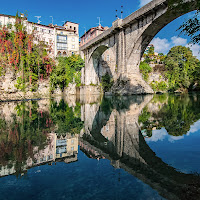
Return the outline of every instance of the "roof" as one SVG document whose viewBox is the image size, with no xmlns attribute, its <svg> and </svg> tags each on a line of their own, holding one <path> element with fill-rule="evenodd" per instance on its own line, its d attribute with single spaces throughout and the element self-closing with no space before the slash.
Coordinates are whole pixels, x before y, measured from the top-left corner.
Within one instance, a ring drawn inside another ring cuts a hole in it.
<svg viewBox="0 0 200 200">
<path fill-rule="evenodd" d="M 72 23 L 80 25 L 78 24 L 80 23 L 77 23 L 69 21 L 65 21 L 65 24 L 64 22 L 63 26 L 68 22 Z"/>
<path fill-rule="evenodd" d="M 88 34 L 91 30 L 99 30 L 104 31 L 105 30 L 105 26 L 104 28 L 102 25 L 100 29 L 98 25 L 97 27 L 93 27 L 91 28 L 80 37 L 81 38 Z"/>
<path fill-rule="evenodd" d="M 39 26 L 43 26 L 44 27 L 53 29 L 54 27 L 58 30 L 65 30 L 70 32 L 74 32 L 74 30 L 68 29 L 67 30 L 64 26 L 60 26 L 51 24 L 47 25 L 35 23 L 35 22 L 28 21 L 28 23 L 34 24 Z M 0 16 L 9 17 L 15 18 L 15 16 L 10 15 L 0 14 Z M 71 22 L 71 23 L 78 24 L 78 23 Z M 65 24 L 68 22 L 69 22 L 71 21 L 66 21 Z M 26 16 L 25 19 L 27 19 Z"/>
</svg>

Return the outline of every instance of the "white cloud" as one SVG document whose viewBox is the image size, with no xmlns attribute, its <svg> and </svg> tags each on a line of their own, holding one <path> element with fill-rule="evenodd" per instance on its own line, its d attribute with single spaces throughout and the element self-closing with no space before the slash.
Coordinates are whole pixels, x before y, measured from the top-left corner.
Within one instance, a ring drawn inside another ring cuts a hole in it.
<svg viewBox="0 0 200 200">
<path fill-rule="evenodd" d="M 198 121 L 194 123 L 194 124 L 190 126 L 190 129 L 187 134 L 188 136 L 190 133 L 194 133 L 200 130 L 200 120 L 198 120 Z"/>
<path fill-rule="evenodd" d="M 192 50 L 194 56 L 196 56 L 199 60 L 200 58 L 200 45 L 196 44 L 193 45 L 189 44 L 185 46 L 188 47 Z"/>
<path fill-rule="evenodd" d="M 164 128 L 162 128 L 158 130 L 153 130 L 152 132 L 152 136 L 149 138 L 144 139 L 148 142 L 153 142 L 162 141 L 166 139 L 170 142 L 172 143 L 178 140 L 184 139 L 184 136 L 175 136 L 169 135 L 166 129 Z"/>
<path fill-rule="evenodd" d="M 164 54 L 168 53 L 169 50 L 171 46 L 170 47 L 170 43 L 165 37 L 164 39 L 160 39 L 159 37 L 155 38 L 154 38 L 151 43 L 152 44 L 154 45 L 155 51 L 156 52 L 160 53 L 164 53 Z"/>
<path fill-rule="evenodd" d="M 196 56 L 199 60 L 200 58 L 200 45 L 196 44 L 195 45 L 187 44 L 188 43 L 187 39 L 175 36 L 174 36 L 169 40 L 165 38 L 162 39 L 158 37 L 153 39 L 151 43 L 152 44 L 154 45 L 155 51 L 155 52 L 167 54 L 169 51 L 173 46 L 177 46 L 179 45 L 189 47 L 192 51 L 194 56 Z"/>
<path fill-rule="evenodd" d="M 180 46 L 179 45 L 185 46 L 187 43 L 187 39 L 182 38 L 180 37 L 174 36 L 171 38 L 171 42 L 176 46 Z"/>
<path fill-rule="evenodd" d="M 151 1 L 152 0 L 140 0 L 140 5 L 138 6 L 142 7 Z"/>
<path fill-rule="evenodd" d="M 152 132 L 152 136 L 149 138 L 144 139 L 148 142 L 156 142 L 160 140 L 161 141 L 162 141 L 166 138 L 168 134 L 165 128 L 161 128 L 160 130 L 153 130 Z"/>
</svg>

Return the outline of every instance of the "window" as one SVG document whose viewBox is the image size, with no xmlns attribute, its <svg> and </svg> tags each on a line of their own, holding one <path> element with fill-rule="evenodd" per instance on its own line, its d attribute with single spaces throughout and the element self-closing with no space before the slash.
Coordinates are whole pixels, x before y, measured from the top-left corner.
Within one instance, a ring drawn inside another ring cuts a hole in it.
<svg viewBox="0 0 200 200">
<path fill-rule="evenodd" d="M 63 35 L 63 32 L 62 32 L 59 34 Z"/>
<path fill-rule="evenodd" d="M 76 27 L 74 27 L 74 30 L 76 30 Z"/>
<path fill-rule="evenodd" d="M 57 49 L 60 50 L 67 50 L 67 44 L 65 43 L 57 43 Z"/>
<path fill-rule="evenodd" d="M 70 26 L 70 29 L 72 29 L 72 26 Z"/>
<path fill-rule="evenodd" d="M 60 42 L 67 43 L 67 36 L 65 36 L 57 35 L 57 42 Z"/>
<path fill-rule="evenodd" d="M 73 38 L 72 36 L 72 42 L 76 41 L 75 40 L 74 36 Z"/>
<path fill-rule="evenodd" d="M 74 139 L 72 139 L 71 142 L 71 144 L 74 144 Z"/>
<path fill-rule="evenodd" d="M 72 49 L 75 49 L 75 45 L 72 45 Z"/>
<path fill-rule="evenodd" d="M 74 147 L 71 147 L 71 151 L 75 150 L 74 149 Z"/>
</svg>

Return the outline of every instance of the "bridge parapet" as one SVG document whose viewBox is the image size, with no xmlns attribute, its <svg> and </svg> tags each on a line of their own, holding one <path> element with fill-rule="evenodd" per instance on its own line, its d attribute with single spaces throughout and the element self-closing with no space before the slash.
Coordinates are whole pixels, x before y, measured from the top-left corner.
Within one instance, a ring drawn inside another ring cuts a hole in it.
<svg viewBox="0 0 200 200">
<path fill-rule="evenodd" d="M 120 19 L 116 19 L 118 20 L 115 20 L 112 24 L 113 29 L 123 28 L 122 27 L 122 21 L 124 20 Z"/>
</svg>

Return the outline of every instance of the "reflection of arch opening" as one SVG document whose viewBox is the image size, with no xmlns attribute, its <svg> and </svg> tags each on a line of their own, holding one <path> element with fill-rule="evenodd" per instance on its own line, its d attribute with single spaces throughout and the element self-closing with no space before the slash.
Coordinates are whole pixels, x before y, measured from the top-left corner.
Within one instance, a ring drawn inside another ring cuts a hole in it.
<svg viewBox="0 0 200 200">
<path fill-rule="evenodd" d="M 128 111 L 130 106 L 134 103 L 139 106 L 144 102 L 140 102 L 137 95 L 136 98 L 133 102 L 131 98 L 126 101 L 123 97 L 123 105 L 120 100 L 108 98 L 105 98 L 106 102 L 102 103 L 102 104 L 95 116 L 92 125 L 92 129 L 87 131 L 90 134 L 85 133 L 83 136 L 83 141 L 87 141 L 91 144 L 91 148 L 95 147 L 95 149 L 100 155 L 105 157 L 110 160 L 114 167 L 116 163 L 117 168 L 122 168 L 152 187 L 152 188 L 157 190 L 159 194 L 165 198 L 174 199 L 199 199 L 200 193 L 194 189 L 190 194 L 190 198 L 184 198 L 184 192 L 194 187 L 199 187 L 199 177 L 193 174 L 185 174 L 176 170 L 175 168 L 163 162 L 161 158 L 157 157 L 145 141 L 143 136 L 137 124 L 131 123 L 130 124 L 126 123 L 126 118 L 128 118 L 128 115 L 124 115 L 124 111 L 127 110 Z M 105 127 L 110 119 L 113 110 L 115 110 L 115 128 L 113 136 L 115 136 L 110 140 L 103 135 L 101 131 L 103 127 Z M 124 122 L 119 128 L 117 120 L 121 121 L 122 118 Z M 128 108 L 122 109 L 124 103 Z M 140 108 L 144 108 L 146 104 L 143 104 Z M 136 135 L 133 135 L 132 131 L 135 131 Z M 105 107 L 103 106 L 108 105 Z"/>
</svg>

